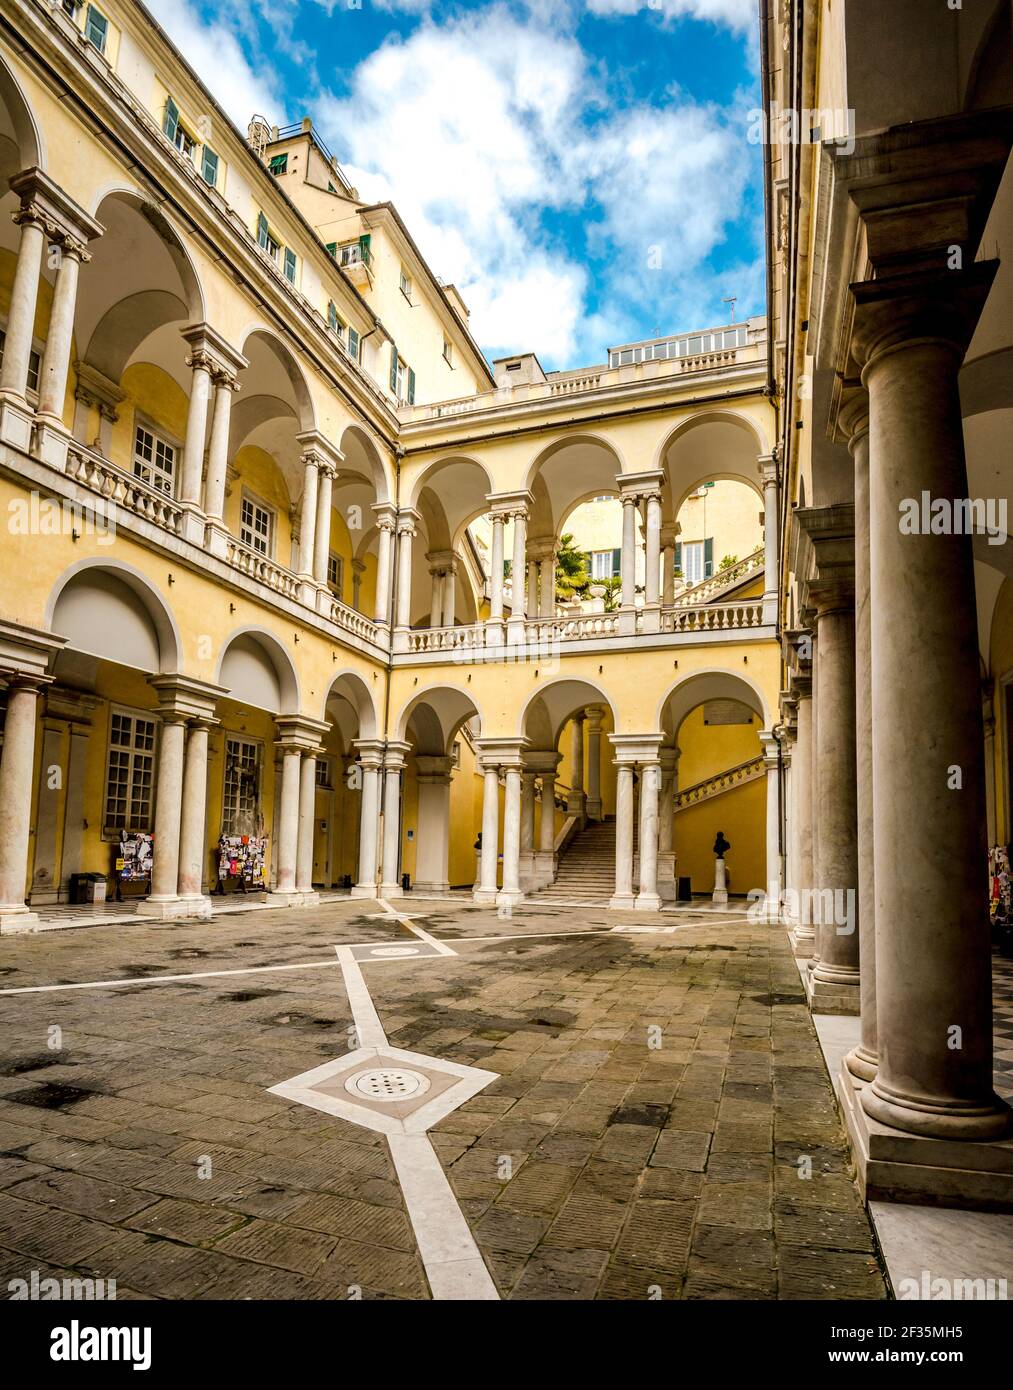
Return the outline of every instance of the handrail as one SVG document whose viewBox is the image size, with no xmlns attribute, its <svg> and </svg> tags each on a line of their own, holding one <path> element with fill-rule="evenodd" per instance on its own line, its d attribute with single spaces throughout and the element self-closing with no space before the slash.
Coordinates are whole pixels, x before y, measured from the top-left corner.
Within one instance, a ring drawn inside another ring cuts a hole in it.
<svg viewBox="0 0 1013 1390">
<path fill-rule="evenodd" d="M 712 595 L 722 592 L 755 571 L 763 568 L 766 549 L 762 546 L 731 566 L 694 585 L 686 587 L 674 600 L 675 606 L 686 606 L 708 601 Z"/>
<path fill-rule="evenodd" d="M 753 780 L 763 773 L 765 760 L 763 754 L 734 766 L 679 791 L 675 798 L 675 810 L 681 810 Z"/>
</svg>

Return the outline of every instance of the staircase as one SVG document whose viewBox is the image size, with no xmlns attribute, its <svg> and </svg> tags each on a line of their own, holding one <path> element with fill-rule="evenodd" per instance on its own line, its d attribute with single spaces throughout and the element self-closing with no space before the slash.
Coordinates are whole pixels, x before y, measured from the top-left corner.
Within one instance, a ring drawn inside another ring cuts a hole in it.
<svg viewBox="0 0 1013 1390">
<path fill-rule="evenodd" d="M 558 862 L 556 882 L 532 896 L 536 901 L 583 902 L 602 905 L 607 903 L 615 891 L 615 848 L 616 828 L 614 818 L 610 817 L 601 822 L 590 822 L 571 841 Z"/>
</svg>

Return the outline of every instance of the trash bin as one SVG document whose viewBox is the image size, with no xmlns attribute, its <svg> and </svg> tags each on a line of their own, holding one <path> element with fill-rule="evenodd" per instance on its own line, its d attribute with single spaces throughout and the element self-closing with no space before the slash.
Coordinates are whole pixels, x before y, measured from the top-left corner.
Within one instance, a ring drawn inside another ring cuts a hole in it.
<svg viewBox="0 0 1013 1390">
<path fill-rule="evenodd" d="M 70 901 L 74 904 L 83 904 L 104 902 L 106 897 L 106 876 L 99 873 L 78 873 L 70 875 Z"/>
<path fill-rule="evenodd" d="M 409 873 L 403 873 L 401 883 L 402 891 L 406 892 L 410 891 L 411 885 Z"/>
<path fill-rule="evenodd" d="M 682 876 L 678 878 L 677 901 L 690 901 L 692 897 L 691 880 L 690 876 Z"/>
</svg>

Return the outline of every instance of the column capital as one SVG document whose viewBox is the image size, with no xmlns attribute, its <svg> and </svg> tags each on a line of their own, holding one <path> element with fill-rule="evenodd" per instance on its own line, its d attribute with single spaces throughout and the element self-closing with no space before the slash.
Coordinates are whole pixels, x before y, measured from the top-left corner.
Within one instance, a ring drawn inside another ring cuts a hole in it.
<svg viewBox="0 0 1013 1390">
<path fill-rule="evenodd" d="M 528 738 L 494 737 L 476 741 L 475 749 L 483 770 L 505 769 L 509 766 L 519 770 L 529 743 Z"/>
<path fill-rule="evenodd" d="M 555 751 L 527 750 L 524 754 L 525 769 L 537 775 L 554 777 L 562 760 L 562 754 Z"/>
<path fill-rule="evenodd" d="M 869 433 L 869 393 L 862 385 L 846 384 L 841 394 L 836 417 L 835 435 L 846 443 L 853 454 L 861 439 Z"/>
<path fill-rule="evenodd" d="M 762 747 L 764 761 L 768 769 L 776 767 L 779 760 L 780 744 L 780 737 L 777 729 L 759 731 L 758 736 Z"/>
<path fill-rule="evenodd" d="M 314 463 L 323 471 L 330 468 L 332 477 L 336 475 L 345 456 L 342 451 L 317 430 L 309 430 L 297 433 L 296 438 L 302 448 L 301 459 L 303 463 Z"/>
<path fill-rule="evenodd" d="M 330 730 L 329 723 L 298 715 L 277 715 L 274 719 L 276 734 L 276 746 L 285 752 L 299 752 L 316 757 L 322 740 Z"/>
<path fill-rule="evenodd" d="M 527 517 L 533 501 L 533 495 L 527 488 L 511 492 L 486 494 L 486 500 L 489 505 L 489 514 L 491 519 L 499 519 L 505 522 L 517 516 Z"/>
<path fill-rule="evenodd" d="M 425 557 L 431 568 L 431 572 L 438 573 L 457 573 L 458 558 L 455 552 L 449 550 L 435 551 L 428 551 Z"/>
<path fill-rule="evenodd" d="M 74 398 L 88 405 L 97 407 L 104 416 L 114 422 L 118 419 L 118 407 L 126 397 L 126 392 L 94 367 L 84 361 L 74 361 L 74 367 L 76 382 Z"/>
<path fill-rule="evenodd" d="M 679 760 L 681 753 L 681 749 L 677 747 L 661 747 L 659 757 L 662 768 L 666 773 L 671 773 L 677 770 Z"/>
<path fill-rule="evenodd" d="M 227 688 L 175 673 L 148 677 L 148 683 L 156 693 L 159 703 L 159 712 L 164 716 L 177 716 L 188 719 L 213 718 L 218 700 L 230 693 Z"/>
<path fill-rule="evenodd" d="M 396 509 L 392 503 L 388 502 L 372 504 L 371 508 L 376 518 L 376 525 L 378 529 L 392 534 L 396 528 Z"/>
<path fill-rule="evenodd" d="M 649 470 L 633 473 L 619 473 L 616 479 L 620 494 L 620 500 L 625 503 L 628 498 L 636 500 L 650 496 L 660 496 L 665 480 L 665 472 L 660 470 Z"/>
<path fill-rule="evenodd" d="M 757 462 L 758 473 L 763 481 L 764 488 L 775 485 L 779 482 L 779 461 L 776 453 L 771 453 L 759 456 Z"/>
<path fill-rule="evenodd" d="M 655 734 L 626 734 L 612 733 L 607 736 L 615 751 L 615 762 L 617 766 L 641 763 L 660 763 L 660 749 L 664 735 L 660 732 Z"/>
<path fill-rule="evenodd" d="M 396 740 L 389 740 L 385 745 L 383 757 L 383 763 L 385 771 L 400 771 L 404 769 L 407 757 L 411 751 L 412 745 L 407 742 Z"/>
<path fill-rule="evenodd" d="M 351 561 L 351 568 L 354 574 L 361 575 L 366 571 L 366 565 L 364 561 L 358 558 L 353 558 Z"/>
<path fill-rule="evenodd" d="M 588 729 L 589 733 L 598 733 L 601 731 L 602 723 L 606 713 L 606 708 L 602 705 L 592 705 L 585 707 L 584 711 L 588 724 Z"/>
<path fill-rule="evenodd" d="M 869 371 L 881 357 L 915 343 L 934 343 L 949 348 L 960 362 L 971 340 L 998 269 L 998 260 L 973 262 L 967 269 L 900 275 L 887 279 L 861 282 L 849 288 L 855 306 L 851 350 L 862 371 L 862 382 L 866 385 Z"/>
<path fill-rule="evenodd" d="M 409 535 L 413 537 L 417 535 L 419 523 L 421 522 L 421 515 L 415 508 L 404 508 L 399 511 L 396 524 L 398 535 Z"/>
<path fill-rule="evenodd" d="M 797 509 L 795 513 L 797 529 L 805 539 L 805 553 L 795 571 L 803 579 L 801 597 L 805 606 L 812 607 L 819 616 L 852 607 L 854 603 L 854 507 L 850 504 L 836 504 L 828 507 Z"/>
<path fill-rule="evenodd" d="M 106 229 L 72 198 L 51 178 L 38 167 L 34 166 L 19 173 L 10 179 L 9 185 L 20 201 L 20 207 L 12 216 L 15 222 L 31 221 L 42 227 L 50 241 L 55 242 L 74 254 L 83 254 L 88 242 L 101 236 Z"/>
<path fill-rule="evenodd" d="M 374 771 L 382 767 L 384 747 L 382 740 L 372 739 L 353 740 L 352 747 L 358 756 L 357 760 L 364 769 Z"/>
<path fill-rule="evenodd" d="M 453 758 L 448 756 L 416 754 L 416 761 L 417 779 L 420 785 L 448 785 L 451 779 L 453 768 Z"/>
<path fill-rule="evenodd" d="M 47 677 L 50 662 L 66 645 L 67 639 L 56 634 L 0 618 L 0 670 L 23 677 L 34 676 Z"/>
<path fill-rule="evenodd" d="M 190 350 L 189 356 L 196 365 L 203 366 L 210 372 L 220 372 L 233 378 L 250 364 L 248 360 L 228 343 L 226 339 L 205 321 L 188 325 L 179 331 Z"/>
</svg>

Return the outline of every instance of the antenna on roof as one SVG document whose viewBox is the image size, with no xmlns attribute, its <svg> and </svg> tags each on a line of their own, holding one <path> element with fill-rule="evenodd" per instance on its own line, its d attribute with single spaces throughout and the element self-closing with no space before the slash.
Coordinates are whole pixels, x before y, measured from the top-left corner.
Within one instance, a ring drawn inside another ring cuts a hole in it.
<svg viewBox="0 0 1013 1390">
<path fill-rule="evenodd" d="M 737 301 L 737 296 L 724 298 L 722 302 L 731 306 L 732 306 L 729 311 L 729 324 L 734 323 L 734 307 Z"/>
</svg>

